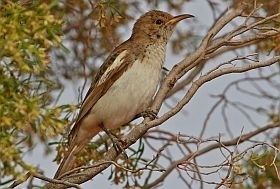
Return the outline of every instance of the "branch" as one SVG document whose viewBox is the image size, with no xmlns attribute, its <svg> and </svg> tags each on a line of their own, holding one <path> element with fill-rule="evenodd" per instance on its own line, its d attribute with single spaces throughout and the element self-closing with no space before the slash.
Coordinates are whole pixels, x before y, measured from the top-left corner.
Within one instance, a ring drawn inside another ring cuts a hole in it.
<svg viewBox="0 0 280 189">
<path fill-rule="evenodd" d="M 147 188 L 151 188 L 155 186 L 164 181 L 165 178 L 175 169 L 176 169 L 178 164 L 189 162 L 192 158 L 197 157 L 211 151 L 221 147 L 221 143 L 224 146 L 232 146 L 243 143 L 244 142 L 255 136 L 268 130 L 280 127 L 280 122 L 276 123 L 273 123 L 266 126 L 260 128 L 254 131 L 250 132 L 246 134 L 241 135 L 231 140 L 221 142 L 210 145 L 209 145 L 178 160 L 173 162 L 166 170 L 161 176 L 151 183 L 146 186 Z"/>
<path fill-rule="evenodd" d="M 211 72 L 206 75 L 202 76 L 197 80 L 193 83 L 191 87 L 181 101 L 173 108 L 169 111 L 164 114 L 160 117 L 154 120 L 150 121 L 148 118 L 143 121 L 143 123 L 133 127 L 132 131 L 122 139 L 127 143 L 123 148 L 127 148 L 134 143 L 141 137 L 150 129 L 161 124 L 177 113 L 183 108 L 185 104 L 187 104 L 193 96 L 202 85 L 220 76 L 231 73 L 241 73 L 250 70 L 263 67 L 268 66 L 280 61 L 280 55 L 270 59 L 266 61 L 260 62 L 255 62 L 239 67 L 232 66 L 232 67 L 218 69 Z M 105 169 L 111 165 L 109 164 L 103 164 L 96 166 L 93 167 L 83 171 L 83 175 L 71 175 L 71 177 L 63 178 L 62 179 L 72 183 L 76 183 L 78 184 L 83 183 L 91 179 Z M 116 159 L 119 155 L 112 147 L 106 154 L 103 161 L 111 161 Z M 58 185 L 54 186 L 49 184 L 49 188 L 65 188 L 65 185 Z M 100 162 L 96 162 L 96 164 L 100 164 Z M 167 174 L 165 172 L 163 175 Z"/>
<path fill-rule="evenodd" d="M 233 45 L 230 42 L 237 32 L 242 33 L 246 31 L 246 27 L 252 27 L 263 22 L 259 21 L 250 25 L 233 29 L 225 38 L 215 38 L 216 35 L 230 22 L 242 14 L 242 8 L 238 8 L 236 9 L 230 9 L 227 14 L 221 16 L 205 36 L 197 50 L 193 53 L 174 66 L 166 77 L 155 98 L 151 107 L 151 110 L 158 112 L 162 105 L 168 94 L 173 88 L 176 82 L 192 69 L 199 65 L 201 65 L 214 56 L 218 49 Z M 232 66 L 224 68 L 217 66 L 216 69 L 211 71 L 195 80 L 184 96 L 175 106 L 158 118 L 154 120 L 150 120 L 149 118 L 145 118 L 143 122 L 133 127 L 133 129 L 121 140 L 124 140 L 126 144 L 122 146 L 125 149 L 132 145 L 148 131 L 148 130 L 161 124 L 176 114 L 187 104 L 202 85 L 214 79 L 227 74 L 236 73 L 240 73 L 274 64 L 280 61 L 280 56 L 276 56 L 268 60 L 250 63 L 242 66 Z M 95 163 L 90 168 L 83 170 L 83 174 L 75 174 L 75 173 L 61 179 L 70 183 L 81 184 L 91 179 L 111 165 L 112 163 L 101 164 L 99 161 Z M 111 162 L 117 158 L 119 154 L 114 148 L 110 148 L 104 157 L 102 161 Z M 255 40 L 259 40 L 260 36 L 265 36 L 261 34 L 256 34 L 249 38 L 240 41 L 237 45 L 241 46 Z M 55 184 L 50 183 L 45 187 L 50 188 L 65 188 L 65 185 Z M 273 36 L 279 31 L 272 30 L 270 33 L 266 33 L 266 38 Z M 169 174 L 167 170 L 159 179 L 161 181 Z M 201 154 L 206 152 L 200 150 L 199 153 Z M 209 150 L 216 147 L 210 146 Z M 172 172 L 173 168 L 168 171 Z"/>
</svg>

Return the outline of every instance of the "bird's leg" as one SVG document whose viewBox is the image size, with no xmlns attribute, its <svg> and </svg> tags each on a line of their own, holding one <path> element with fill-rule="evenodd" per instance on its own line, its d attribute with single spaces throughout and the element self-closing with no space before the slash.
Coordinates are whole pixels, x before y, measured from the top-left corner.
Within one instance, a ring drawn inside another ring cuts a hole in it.
<svg viewBox="0 0 280 189">
<path fill-rule="evenodd" d="M 145 118 L 148 117 L 152 120 L 156 119 L 157 117 L 158 119 L 157 114 L 158 113 L 154 111 L 149 108 L 148 109 L 141 113 L 141 116 Z"/>
<path fill-rule="evenodd" d="M 105 127 L 103 126 L 105 125 L 101 124 L 100 127 L 108 136 L 112 142 L 113 144 L 113 146 L 117 152 L 119 152 L 123 153 L 126 159 L 128 159 L 128 157 L 125 151 L 122 146 L 122 144 L 126 143 L 123 141 L 116 135 L 111 132 Z"/>
</svg>

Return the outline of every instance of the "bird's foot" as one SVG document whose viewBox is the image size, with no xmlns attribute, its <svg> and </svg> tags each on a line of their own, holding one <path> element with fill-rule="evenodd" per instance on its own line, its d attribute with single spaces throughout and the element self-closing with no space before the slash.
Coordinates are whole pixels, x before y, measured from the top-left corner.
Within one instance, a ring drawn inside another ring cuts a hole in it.
<svg viewBox="0 0 280 189">
<path fill-rule="evenodd" d="M 126 154 L 125 150 L 122 146 L 126 145 L 127 143 L 121 139 L 113 135 L 112 139 L 111 137 L 113 145 L 113 146 L 117 152 L 122 153 L 126 159 L 128 159 L 128 155 Z"/>
<path fill-rule="evenodd" d="M 119 138 L 118 136 L 111 132 L 106 128 L 102 125 L 99 126 L 102 128 L 102 129 L 108 136 L 112 142 L 113 144 L 114 149 L 115 147 L 116 152 L 120 152 L 120 153 L 124 154 L 125 158 L 128 159 L 128 157 L 126 153 L 124 148 L 121 146 L 125 146 L 127 143 Z"/>
<path fill-rule="evenodd" d="M 147 109 L 147 110 L 141 113 L 141 116 L 145 118 L 147 117 L 151 119 L 152 120 L 157 119 L 155 118 L 159 118 L 157 116 L 157 112 L 154 111 L 150 109 Z"/>
</svg>

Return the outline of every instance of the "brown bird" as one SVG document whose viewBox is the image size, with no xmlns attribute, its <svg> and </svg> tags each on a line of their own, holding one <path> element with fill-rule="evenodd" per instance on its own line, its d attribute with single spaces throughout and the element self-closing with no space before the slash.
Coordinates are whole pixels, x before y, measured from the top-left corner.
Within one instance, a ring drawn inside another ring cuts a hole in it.
<svg viewBox="0 0 280 189">
<path fill-rule="evenodd" d="M 173 16 L 168 13 L 156 10 L 153 10 L 146 13 L 139 18 L 134 25 L 131 37 L 113 50 L 99 70 L 83 102 L 78 116 L 69 136 L 69 149 L 58 169 L 55 178 L 59 178 L 63 174 L 72 169 L 77 155 L 86 144 L 96 135 L 105 128 L 110 130 L 118 128 L 132 120 L 137 115 L 147 110 L 154 96 L 160 81 L 161 72 L 165 58 L 166 50 L 166 45 L 177 23 L 182 20 L 193 16 L 189 14 L 185 14 Z"/>
</svg>

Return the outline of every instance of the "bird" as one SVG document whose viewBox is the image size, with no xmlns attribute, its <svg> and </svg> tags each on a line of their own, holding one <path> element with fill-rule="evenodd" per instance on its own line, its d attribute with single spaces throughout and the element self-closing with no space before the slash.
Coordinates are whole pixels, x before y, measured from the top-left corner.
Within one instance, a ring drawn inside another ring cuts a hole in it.
<svg viewBox="0 0 280 189">
<path fill-rule="evenodd" d="M 162 68 L 165 60 L 166 48 L 167 43 L 171 36 L 177 23 L 180 21 L 194 16 L 190 14 L 184 14 L 173 16 L 169 13 L 158 10 L 151 10 L 140 16 L 134 24 L 130 38 L 115 48 L 109 55 L 97 72 L 87 93 L 83 101 L 78 115 L 68 137 L 68 149 L 54 177 L 59 178 L 72 169 L 77 155 L 94 136 L 105 129 L 111 130 L 116 129 L 132 121 L 135 116 L 144 112 L 149 108 L 160 82 Z"/>
</svg>

